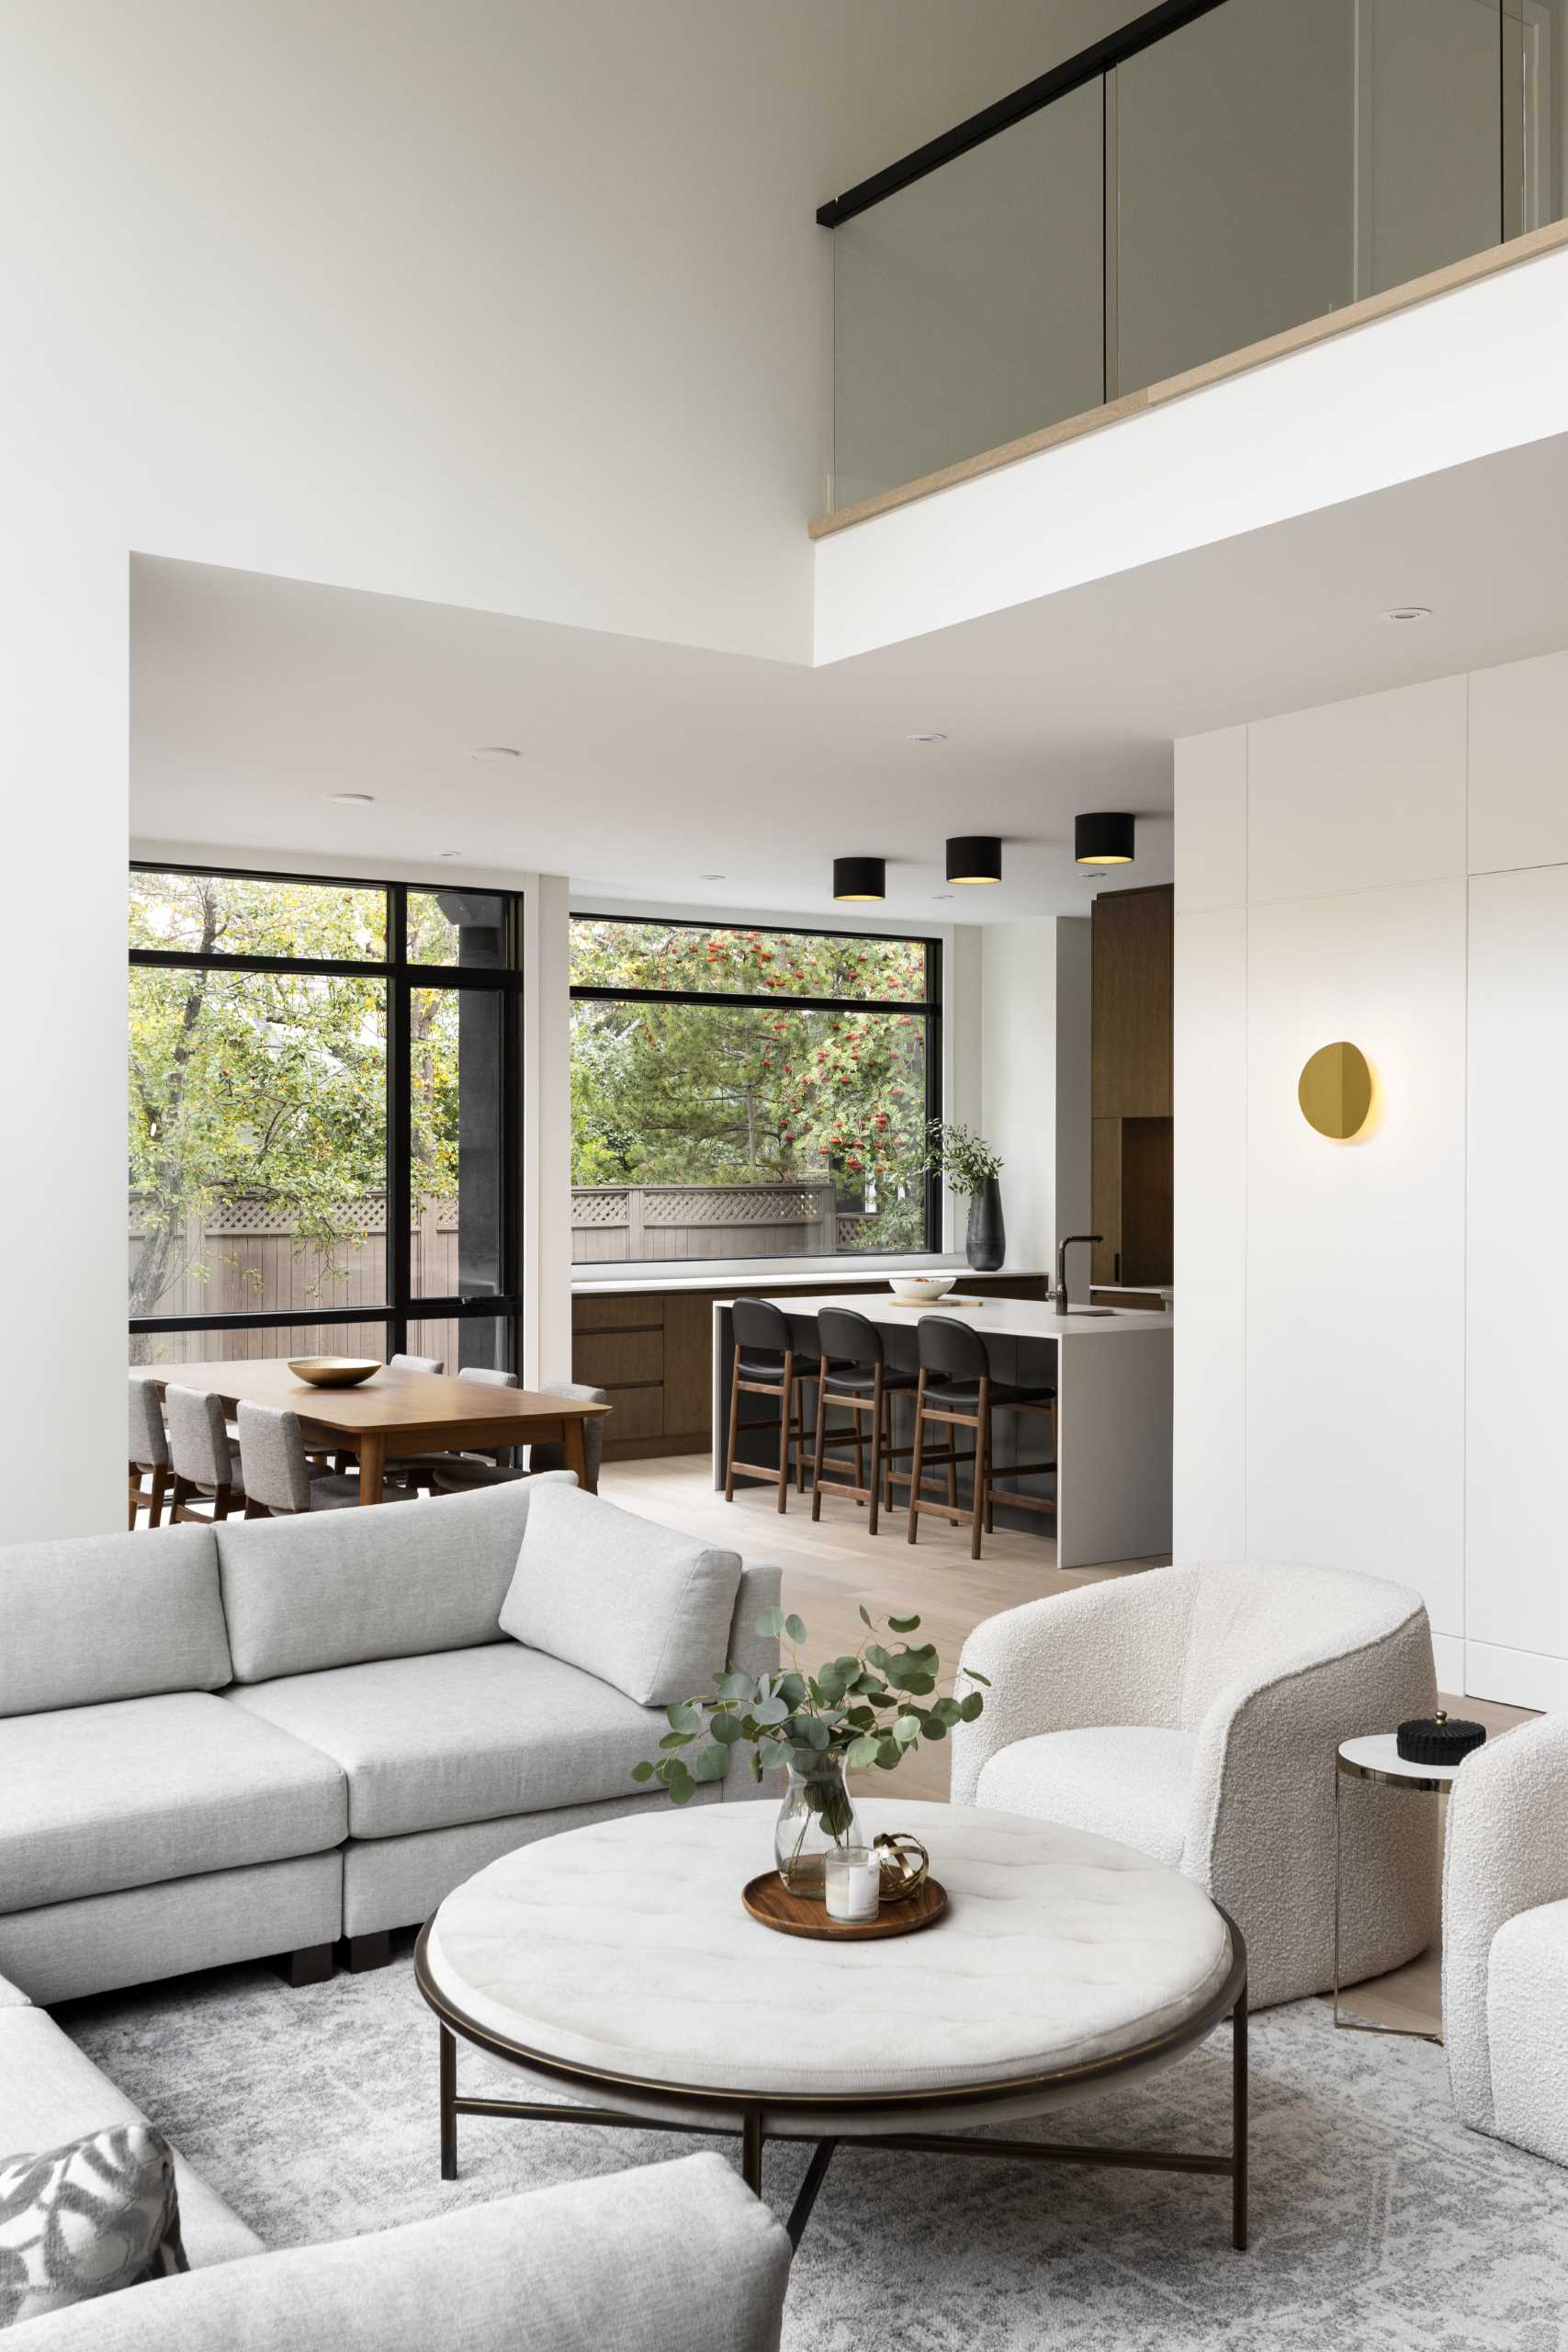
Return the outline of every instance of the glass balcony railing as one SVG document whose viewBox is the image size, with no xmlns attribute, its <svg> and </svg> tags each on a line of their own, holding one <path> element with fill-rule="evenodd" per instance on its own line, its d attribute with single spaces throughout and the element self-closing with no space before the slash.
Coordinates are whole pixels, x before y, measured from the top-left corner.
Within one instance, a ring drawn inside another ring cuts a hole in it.
<svg viewBox="0 0 1568 2352">
<path fill-rule="evenodd" d="M 820 209 L 835 247 L 834 508 L 842 509 L 1416 277 L 1562 216 L 1568 0 L 1166 0 L 1120 32 Z"/>
</svg>

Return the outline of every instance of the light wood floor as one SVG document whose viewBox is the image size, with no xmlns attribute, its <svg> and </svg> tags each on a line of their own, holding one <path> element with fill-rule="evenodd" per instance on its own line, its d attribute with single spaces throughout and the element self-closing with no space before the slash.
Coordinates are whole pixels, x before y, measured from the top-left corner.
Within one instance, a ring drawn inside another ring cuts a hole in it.
<svg viewBox="0 0 1568 2352">
<path fill-rule="evenodd" d="M 690 1455 L 605 1465 L 600 1489 L 610 1500 L 672 1528 L 782 1565 L 784 1605 L 807 1623 L 812 1651 L 826 1655 L 857 1647 L 864 1630 L 857 1614 L 863 1602 L 874 1617 L 919 1613 L 922 1638 L 935 1642 L 949 1674 L 973 1625 L 1003 1610 L 1111 1577 L 1135 1575 L 1165 1564 L 1162 1558 L 1071 1571 L 1057 1571 L 1051 1535 L 999 1532 L 987 1539 L 981 1562 L 970 1561 L 967 1532 L 925 1516 L 917 1547 L 904 1541 L 905 1513 L 897 1512 L 871 1537 L 863 1507 L 825 1498 L 821 1522 L 811 1522 L 808 1499 L 792 1491 L 786 1514 L 779 1516 L 773 1487 L 739 1488 L 733 1506 L 713 1490 L 708 1457 Z M 1356 1991 L 1347 2007 L 1373 2021 L 1435 2032 L 1440 2027 L 1440 1954 L 1436 1947 L 1411 1964 Z M 948 1793 L 947 1751 L 940 1747 L 920 1750 L 899 1770 L 897 1785 L 911 1797 L 943 1799 Z M 1518 1709 L 1448 1696 L 1443 1703 L 1499 1731 L 1527 1718 Z M 886 1793 L 886 1780 L 874 1773 L 878 1795 Z"/>
</svg>

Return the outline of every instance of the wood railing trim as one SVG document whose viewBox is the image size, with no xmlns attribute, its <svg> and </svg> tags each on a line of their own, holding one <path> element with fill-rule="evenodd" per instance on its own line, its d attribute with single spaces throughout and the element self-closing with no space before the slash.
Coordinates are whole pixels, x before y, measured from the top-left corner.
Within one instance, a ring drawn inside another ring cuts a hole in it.
<svg viewBox="0 0 1568 2352">
<path fill-rule="evenodd" d="M 1269 365 L 1568 246 L 1568 219 L 1553 222 L 998 447 L 818 517 L 808 526 L 809 537 L 819 539 L 1131 419 L 1205 389 Z"/>
</svg>

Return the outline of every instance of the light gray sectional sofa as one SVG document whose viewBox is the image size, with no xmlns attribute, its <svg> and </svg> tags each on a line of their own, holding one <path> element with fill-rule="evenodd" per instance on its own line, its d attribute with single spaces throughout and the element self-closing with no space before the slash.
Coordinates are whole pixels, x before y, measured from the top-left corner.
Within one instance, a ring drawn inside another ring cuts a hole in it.
<svg viewBox="0 0 1568 2352">
<path fill-rule="evenodd" d="M 467 2352 L 661 2352 L 682 2342 L 727 2346 L 729 2352 L 776 2352 L 789 2263 L 788 2239 L 777 2221 L 718 2154 L 705 2154 L 628 2173 L 514 2197 L 347 2241 L 267 2254 L 254 2233 L 176 2154 L 176 2174 L 188 2274 L 143 2283 L 22 2324 L 17 2340 L 39 2352 L 209 2352 L 217 2345 L 275 2352 L 327 2345 L 335 2352 L 425 2352 L 459 2342 Z M 116 2123 L 146 2120 L 20 1990 L 0 1978 L 0 2156 L 18 2147 L 45 2148 Z"/>
<path fill-rule="evenodd" d="M 385 1958 L 387 1930 L 417 1922 L 472 1871 L 528 1839 L 667 1801 L 631 1783 L 631 1766 L 658 1748 L 663 1703 L 709 1669 L 719 1601 L 734 1663 L 756 1673 L 776 1668 L 777 1648 L 752 1629 L 778 1594 L 779 1570 L 699 1547 L 577 1491 L 569 1473 L 433 1502 L 33 1544 L 0 1552 L 0 1972 L 43 2003 L 229 1962 L 289 1954 L 296 1981 L 328 1973 L 340 1938 L 354 1966 Z M 548 1493 L 551 1537 L 533 1544 L 532 1613 L 509 1611 L 521 1640 L 502 1628 L 534 1499 Z M 735 1758 L 728 1779 L 701 1789 L 698 1801 L 755 1792 L 747 1757 Z"/>
</svg>

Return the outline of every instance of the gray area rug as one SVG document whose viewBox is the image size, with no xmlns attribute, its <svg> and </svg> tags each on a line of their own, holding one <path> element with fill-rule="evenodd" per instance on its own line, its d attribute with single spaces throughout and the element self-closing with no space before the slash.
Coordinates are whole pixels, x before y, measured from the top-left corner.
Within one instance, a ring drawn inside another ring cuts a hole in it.
<svg viewBox="0 0 1568 2352">
<path fill-rule="evenodd" d="M 1568 2173 L 1459 2127 L 1449 2102 L 1443 2052 L 1427 2043 L 1336 2033 L 1322 2004 L 1303 2003 L 1253 2018 L 1252 2251 L 1229 2246 L 1229 2183 L 1217 2179 L 842 2151 L 830 2172 L 795 2267 L 784 2340 L 788 2352 L 856 2352 L 892 2341 L 919 2352 L 1028 2352 L 1043 2345 L 1086 2352 L 1163 2352 L 1188 2345 L 1252 2352 L 1557 2352 L 1568 2346 Z M 454 2206 L 680 2154 L 704 2143 L 657 2134 L 461 2118 L 458 2183 L 444 2187 L 437 2175 L 436 2029 L 412 1982 L 411 1937 L 389 1970 L 293 1992 L 265 1968 L 237 1968 L 69 2006 L 58 2014 L 72 2037 L 148 2112 L 272 2247 L 381 2229 Z M 1071 2137 L 1224 2150 L 1229 2128 L 1230 2041 L 1228 2029 L 1159 2078 L 1057 2120 Z M 784 2216 L 807 2160 L 802 2150 L 769 2147 L 767 2193 Z M 503 2067 L 465 2050 L 459 2084 L 513 2094 Z"/>
</svg>

